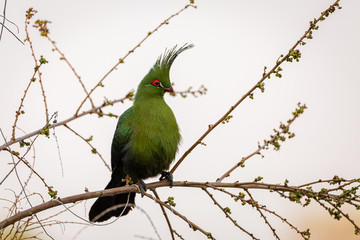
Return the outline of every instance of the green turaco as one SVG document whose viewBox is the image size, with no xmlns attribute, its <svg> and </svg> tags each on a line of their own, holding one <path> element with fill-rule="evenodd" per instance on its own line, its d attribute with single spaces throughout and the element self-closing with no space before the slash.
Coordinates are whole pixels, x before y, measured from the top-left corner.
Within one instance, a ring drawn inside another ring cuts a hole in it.
<svg viewBox="0 0 360 240">
<path fill-rule="evenodd" d="M 161 174 L 160 180 L 166 178 L 172 186 L 172 174 L 166 171 L 173 160 L 177 151 L 181 136 L 179 130 L 174 114 L 164 100 L 164 96 L 165 92 L 174 92 L 170 82 L 169 72 L 172 64 L 178 55 L 184 51 L 194 46 L 186 44 L 178 49 L 175 47 L 166 51 L 163 55 L 159 57 L 154 65 L 149 72 L 140 83 L 137 90 L 133 106 L 126 110 L 120 117 L 117 124 L 112 143 L 111 152 L 111 162 L 112 172 L 111 179 L 105 189 L 125 186 L 126 182 L 124 180 L 130 177 L 132 181 L 138 184 L 143 196 L 146 186 L 143 180 Z M 90 221 L 97 222 L 101 222 L 107 220 L 113 216 L 124 216 L 134 207 L 135 193 L 126 193 L 112 196 L 101 197 L 97 199 L 91 208 L 89 214 Z M 114 207 L 118 205 L 123 207 Z"/>
</svg>

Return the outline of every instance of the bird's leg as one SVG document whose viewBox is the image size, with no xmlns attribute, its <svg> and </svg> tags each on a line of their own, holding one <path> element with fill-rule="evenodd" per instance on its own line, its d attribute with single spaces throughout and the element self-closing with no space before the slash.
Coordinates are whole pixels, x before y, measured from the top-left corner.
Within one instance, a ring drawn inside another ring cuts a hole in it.
<svg viewBox="0 0 360 240">
<path fill-rule="evenodd" d="M 173 187 L 173 175 L 170 173 L 172 172 L 162 171 L 161 176 L 159 179 L 160 181 L 165 178 L 166 179 L 169 181 L 170 185 L 170 187 Z"/>
<path fill-rule="evenodd" d="M 138 180 L 137 184 L 139 187 L 141 194 L 142 198 L 145 194 L 146 189 L 147 191 L 146 185 L 143 180 L 139 179 L 141 180 Z"/>
</svg>

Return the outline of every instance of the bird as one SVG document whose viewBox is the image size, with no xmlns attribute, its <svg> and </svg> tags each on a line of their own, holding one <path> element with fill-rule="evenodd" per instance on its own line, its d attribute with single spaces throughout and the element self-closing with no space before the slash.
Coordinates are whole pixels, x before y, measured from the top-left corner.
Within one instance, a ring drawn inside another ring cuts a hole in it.
<svg viewBox="0 0 360 240">
<path fill-rule="evenodd" d="M 167 179 L 172 187 L 173 183 L 173 177 L 171 173 L 167 171 L 170 165 L 175 158 L 181 138 L 178 125 L 173 112 L 164 99 L 165 92 L 174 93 L 169 74 L 171 66 L 179 54 L 193 47 L 193 44 L 185 44 L 178 49 L 176 44 L 172 49 L 166 49 L 164 53 L 158 57 L 154 65 L 143 79 L 138 86 L 134 99 L 133 105 L 129 108 L 119 117 L 113 138 L 111 148 L 111 167 L 112 169 L 111 180 L 104 189 L 109 189 L 124 186 L 130 181 L 138 185 L 143 197 L 146 190 L 146 185 L 143 180 L 161 174 L 160 180 Z M 92 222 L 103 222 L 113 217 L 125 216 L 135 206 L 135 192 L 113 195 L 110 196 L 99 197 L 92 206 L 89 212 L 89 220 Z"/>
</svg>

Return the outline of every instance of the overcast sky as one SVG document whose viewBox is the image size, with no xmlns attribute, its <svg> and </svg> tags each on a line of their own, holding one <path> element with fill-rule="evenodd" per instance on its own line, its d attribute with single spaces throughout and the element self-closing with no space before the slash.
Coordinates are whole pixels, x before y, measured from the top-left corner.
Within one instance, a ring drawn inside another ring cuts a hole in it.
<svg viewBox="0 0 360 240">
<path fill-rule="evenodd" d="M 332 178 L 335 174 L 348 179 L 359 177 L 360 111 L 359 80 L 360 0 L 344 0 L 339 2 L 342 7 L 319 25 L 319 30 L 313 32 L 314 39 L 306 40 L 307 44 L 298 48 L 303 53 L 299 63 L 283 63 L 282 79 L 272 77 L 265 82 L 265 94 L 255 90 L 254 100 L 246 99 L 233 113 L 230 122 L 217 128 L 204 141 L 207 146 L 197 146 L 174 174 L 175 181 L 214 181 L 245 156 L 256 150 L 258 142 L 269 138 L 273 128 L 289 119 L 298 102 L 306 103 L 308 110 L 291 126 L 297 137 L 283 143 L 280 151 L 264 151 L 265 159 L 257 156 L 248 161 L 245 168 L 237 169 L 226 181 L 250 182 L 259 175 L 268 183 L 281 183 L 288 178 L 291 185 Z M 207 1 L 197 0 L 197 9 L 189 8 L 153 34 L 113 72 L 104 80 L 104 88 L 98 88 L 92 96 L 96 106 L 100 105 L 105 97 L 109 99 L 121 98 L 136 87 L 163 51 L 177 44 L 193 43 L 196 47 L 179 55 L 172 68 L 171 77 L 175 90 L 186 90 L 190 85 L 195 89 L 204 84 L 209 93 L 198 98 L 190 96 L 186 98 L 165 96 L 177 119 L 183 138 L 177 159 L 214 123 L 261 78 L 265 66 L 271 69 L 280 55 L 286 53 L 304 33 L 310 22 L 335 1 L 325 0 L 306 0 Z M 6 23 L 22 40 L 26 38 L 24 27 L 25 11 L 31 7 L 39 11 L 33 19 L 49 19 L 50 36 L 73 66 L 89 91 L 129 50 L 164 20 L 184 7 L 189 1 L 68 1 L 27 1 L 7 1 L 6 17 L 19 26 L 19 34 L 13 25 Z M 56 143 L 51 130 L 51 138 L 39 137 L 35 144 L 36 158 L 35 169 L 58 191 L 60 197 L 82 193 L 86 187 L 91 191 L 103 189 L 111 177 L 98 156 L 91 154 L 90 147 L 62 126 L 56 130 L 64 173 L 63 177 Z M 0 86 L 1 109 L 0 126 L 7 139 L 11 138 L 12 125 L 23 93 L 33 73 L 34 64 L 28 42 L 24 46 L 5 30 L 0 43 Z M 42 55 L 50 62 L 41 68 L 50 116 L 57 111 L 59 121 L 72 116 L 85 95 L 77 79 L 46 38 L 40 37 L 38 31 L 30 27 L 30 35 L 37 59 Z M 175 197 L 176 209 L 219 239 L 249 239 L 227 219 L 200 190 L 159 189 L 161 198 Z M 314 239 L 330 239 L 322 229 L 321 223 L 335 231 L 330 234 L 336 240 L 336 232 L 346 229 L 350 239 L 354 239 L 351 223 L 336 222 L 314 204 L 314 207 L 302 208 L 270 194 L 254 191 L 257 200 L 288 219 L 302 230 L 312 229 Z M 133 235 L 141 235 L 156 239 L 156 235 L 145 215 L 140 210 L 134 210 L 127 216 L 108 226 L 87 228 L 77 235 L 82 226 L 67 225 L 64 232 L 57 225 L 48 229 L 56 239 L 108 239 L 140 239 Z M 94 136 L 93 144 L 106 161 L 110 163 L 110 146 L 117 119 L 113 118 L 102 118 L 92 115 L 74 121 L 68 124 L 85 137 Z M 27 133 L 40 128 L 45 124 L 44 105 L 38 81 L 31 86 L 24 104 L 25 115 L 21 116 L 18 126 Z M 262 239 L 271 239 L 272 233 L 254 209 L 234 204 L 228 198 L 216 195 L 224 206 L 230 206 L 238 223 Z M 136 203 L 150 215 L 163 240 L 171 237 L 159 207 L 147 199 L 136 196 Z M 175 229 L 186 239 L 204 239 L 203 235 L 188 228 L 187 224 L 169 213 Z M 13 173 L 0 188 L 0 198 L 12 198 L 6 188 L 21 189 Z M 301 239 L 279 221 L 270 217 L 283 239 Z M 7 152 L 0 152 L 0 180 L 9 172 L 11 159 Z M 46 197 L 46 187 L 34 176 L 28 190 L 41 193 Z M 130 101 L 104 110 L 119 115 L 131 105 Z M 89 201 L 74 210 L 87 219 L 87 212 L 93 201 Z M 20 177 L 24 182 L 28 175 L 27 168 L 19 167 Z M 79 221 L 69 213 L 59 218 L 64 221 Z M 61 208 L 38 214 L 43 217 Z M 85 111 L 91 107 L 88 102 L 81 110 Z M 17 136 L 23 136 L 22 131 L 16 130 Z M 34 205 L 41 199 L 33 198 Z M 5 215 L 1 209 L 1 219 Z M 341 233 L 343 240 L 347 234 Z"/>
</svg>

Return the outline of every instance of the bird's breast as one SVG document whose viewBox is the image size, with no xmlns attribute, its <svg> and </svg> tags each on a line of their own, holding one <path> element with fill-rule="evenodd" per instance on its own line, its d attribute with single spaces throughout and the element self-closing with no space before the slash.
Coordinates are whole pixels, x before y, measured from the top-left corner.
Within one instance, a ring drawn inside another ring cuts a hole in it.
<svg viewBox="0 0 360 240">
<path fill-rule="evenodd" d="M 131 156 L 125 165 L 124 163 L 125 171 L 134 178 L 138 178 L 143 179 L 157 175 L 163 171 L 168 169 L 170 164 L 174 160 L 180 139 L 179 129 L 174 115 L 171 109 L 166 104 L 160 109 L 155 107 L 149 108 L 140 115 L 137 116 L 133 126 L 133 132 L 131 142 Z"/>
</svg>

